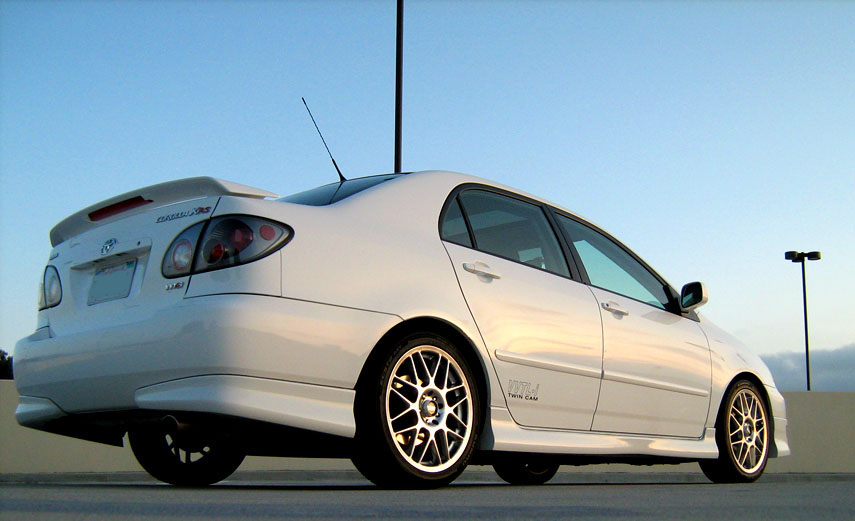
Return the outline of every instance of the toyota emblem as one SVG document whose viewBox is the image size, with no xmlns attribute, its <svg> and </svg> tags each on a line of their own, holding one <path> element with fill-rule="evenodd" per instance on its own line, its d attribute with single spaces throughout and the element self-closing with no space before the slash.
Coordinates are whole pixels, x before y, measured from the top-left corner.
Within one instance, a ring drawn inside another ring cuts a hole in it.
<svg viewBox="0 0 855 521">
<path fill-rule="evenodd" d="M 115 238 L 111 238 L 103 244 L 100 251 L 101 255 L 106 255 L 111 252 L 117 243 L 118 242 Z"/>
</svg>

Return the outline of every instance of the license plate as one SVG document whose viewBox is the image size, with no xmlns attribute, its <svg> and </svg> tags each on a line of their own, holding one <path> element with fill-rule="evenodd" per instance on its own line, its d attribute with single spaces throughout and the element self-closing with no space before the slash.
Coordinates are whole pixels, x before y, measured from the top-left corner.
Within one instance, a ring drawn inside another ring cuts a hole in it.
<svg viewBox="0 0 855 521">
<path fill-rule="evenodd" d="M 129 295 L 137 263 L 136 258 L 122 263 L 100 268 L 96 270 L 90 288 L 87 301 L 87 305 L 92 305 L 113 300 L 125 298 Z"/>
</svg>

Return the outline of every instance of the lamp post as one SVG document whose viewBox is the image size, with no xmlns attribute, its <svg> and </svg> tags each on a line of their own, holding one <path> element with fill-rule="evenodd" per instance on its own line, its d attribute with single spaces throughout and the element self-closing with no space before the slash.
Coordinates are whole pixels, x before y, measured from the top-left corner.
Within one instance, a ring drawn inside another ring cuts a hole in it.
<svg viewBox="0 0 855 521">
<path fill-rule="evenodd" d="M 810 376 L 809 347 L 808 322 L 806 288 L 805 275 L 805 260 L 821 260 L 821 252 L 817 251 L 809 252 L 787 251 L 785 254 L 785 259 L 797 263 L 801 263 L 803 298 L 804 317 L 805 343 L 806 375 L 807 385 L 807 391 L 811 391 Z"/>
<path fill-rule="evenodd" d="M 394 173 L 401 173 L 402 118 L 402 77 L 403 31 L 404 0 L 398 0 L 397 5 L 396 28 L 396 83 L 395 106 L 395 132 Z"/>
</svg>

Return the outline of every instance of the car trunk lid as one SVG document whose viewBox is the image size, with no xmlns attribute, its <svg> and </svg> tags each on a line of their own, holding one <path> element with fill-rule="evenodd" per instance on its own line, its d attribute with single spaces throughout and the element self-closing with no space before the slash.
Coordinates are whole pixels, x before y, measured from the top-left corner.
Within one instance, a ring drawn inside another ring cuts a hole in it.
<svg viewBox="0 0 855 521">
<path fill-rule="evenodd" d="M 49 263 L 58 270 L 62 287 L 62 299 L 59 304 L 40 313 L 40 324 L 50 325 L 52 334 L 57 336 L 142 320 L 183 299 L 190 277 L 165 278 L 161 271 L 163 259 L 171 243 L 183 230 L 212 216 L 222 195 L 249 197 L 258 199 L 276 195 L 266 191 L 213 178 L 192 178 L 147 187 L 109 199 L 80 211 L 60 222 L 51 232 L 51 239 L 54 244 Z"/>
</svg>

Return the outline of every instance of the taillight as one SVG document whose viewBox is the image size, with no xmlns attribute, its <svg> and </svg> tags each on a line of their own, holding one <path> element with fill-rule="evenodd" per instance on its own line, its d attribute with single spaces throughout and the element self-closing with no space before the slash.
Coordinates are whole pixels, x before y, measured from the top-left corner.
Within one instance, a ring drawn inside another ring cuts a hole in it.
<svg viewBox="0 0 855 521">
<path fill-rule="evenodd" d="M 62 296 L 62 288 L 58 272 L 54 266 L 47 266 L 45 270 L 42 283 L 39 289 L 39 310 L 56 306 L 61 302 Z"/>
<path fill-rule="evenodd" d="M 163 259 L 162 268 L 162 272 L 165 277 L 170 278 L 184 276 L 190 274 L 195 250 L 199 239 L 200 234 L 204 228 L 205 222 L 203 221 L 192 226 L 183 231 L 172 243 Z"/>
<path fill-rule="evenodd" d="M 193 248 L 191 242 L 186 239 L 181 239 L 175 246 L 172 251 L 171 259 L 172 261 L 172 266 L 177 272 L 186 271 L 190 267 L 192 260 Z"/>
<path fill-rule="evenodd" d="M 196 224 L 182 232 L 173 242 L 167 251 L 162 264 L 162 272 L 166 279 L 241 265 L 264 257 L 276 251 L 291 239 L 294 231 L 286 225 L 262 218 L 238 215 L 217 217 L 206 222 Z"/>
</svg>

